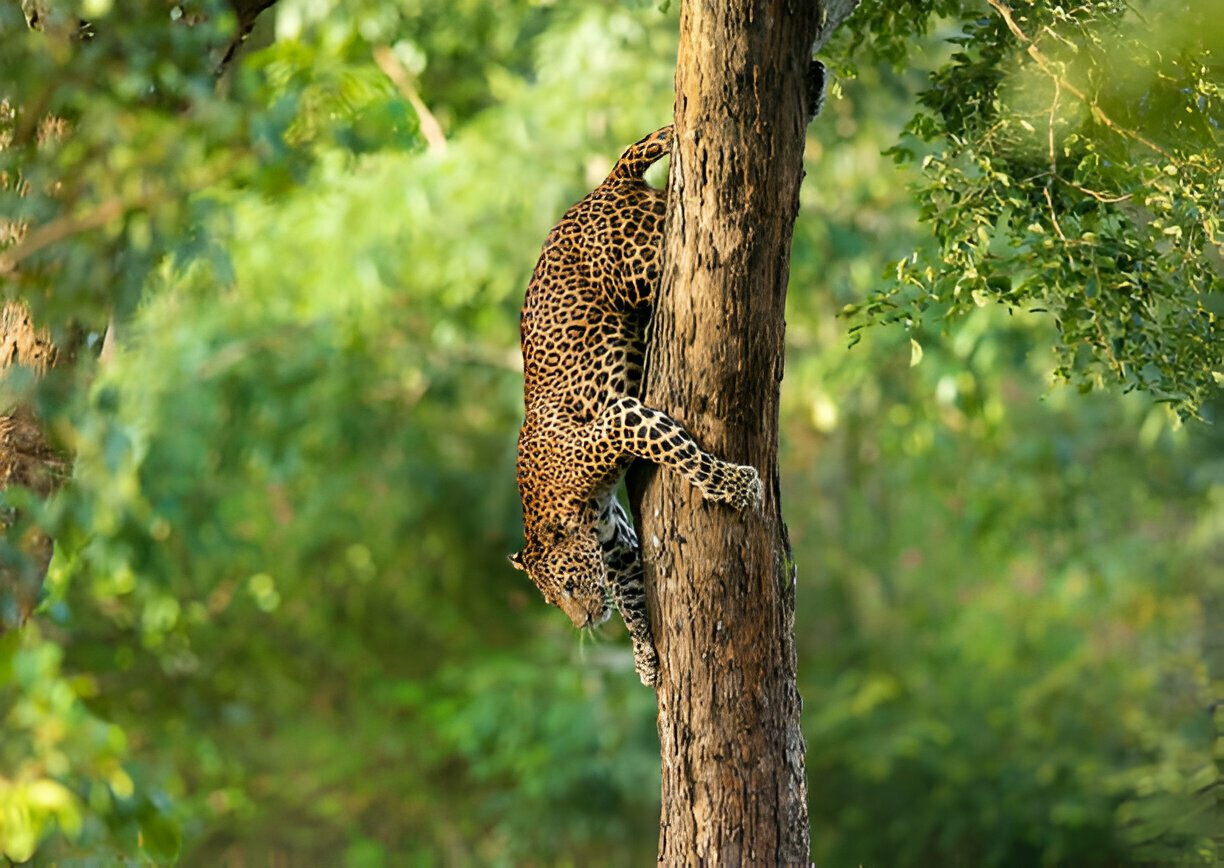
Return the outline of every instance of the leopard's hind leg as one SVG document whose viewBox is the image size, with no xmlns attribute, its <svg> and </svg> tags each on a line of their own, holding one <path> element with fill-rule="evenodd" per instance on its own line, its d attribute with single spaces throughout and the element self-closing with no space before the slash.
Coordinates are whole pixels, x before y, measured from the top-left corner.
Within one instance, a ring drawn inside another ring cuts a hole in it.
<svg viewBox="0 0 1224 868">
<path fill-rule="evenodd" d="M 613 493 L 609 493 L 601 508 L 596 530 L 599 538 L 607 571 L 608 588 L 621 614 L 631 638 L 636 671 L 644 685 L 655 686 L 658 678 L 658 657 L 654 644 L 648 615 L 639 546 L 634 527 Z"/>
</svg>

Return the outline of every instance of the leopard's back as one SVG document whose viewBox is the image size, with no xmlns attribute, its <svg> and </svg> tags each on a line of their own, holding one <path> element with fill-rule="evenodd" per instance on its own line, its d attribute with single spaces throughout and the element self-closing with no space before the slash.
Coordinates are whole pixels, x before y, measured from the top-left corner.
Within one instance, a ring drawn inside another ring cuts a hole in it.
<svg viewBox="0 0 1224 868">
<path fill-rule="evenodd" d="M 568 422 L 589 422 L 618 397 L 638 394 L 645 348 L 645 332 L 658 273 L 658 256 L 662 238 L 665 194 L 636 179 L 622 179 L 612 176 L 566 213 L 547 238 L 528 287 L 521 316 L 520 331 L 524 365 L 524 398 L 528 416 L 559 414 Z"/>
</svg>

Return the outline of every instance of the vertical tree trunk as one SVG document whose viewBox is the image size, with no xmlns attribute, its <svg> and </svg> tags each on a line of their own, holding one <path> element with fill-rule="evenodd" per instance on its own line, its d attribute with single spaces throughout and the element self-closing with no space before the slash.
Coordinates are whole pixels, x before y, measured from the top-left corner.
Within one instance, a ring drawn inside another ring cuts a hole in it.
<svg viewBox="0 0 1224 868">
<path fill-rule="evenodd" d="M 0 492 L 14 485 L 26 487 L 41 497 L 48 497 L 67 475 L 66 463 L 49 442 L 42 423 L 33 408 L 24 402 L 12 407 L 5 407 L 0 415 Z M 25 621 L 37 603 L 43 577 L 52 554 L 52 542 L 41 530 L 32 527 L 25 530 L 15 547 L 0 560 L 0 633 Z M 6 302 L 0 312 L 0 381 L 11 366 L 20 365 L 42 375 L 55 360 L 57 354 L 48 334 L 34 329 L 27 306 L 16 302 Z M 2 535 L 17 515 L 0 513 L 0 546 L 3 542 Z"/>
<path fill-rule="evenodd" d="M 66 463 L 53 447 L 35 408 L 3 386 L 10 369 L 16 366 L 26 368 L 41 378 L 60 356 L 46 329 L 36 328 L 27 304 L 9 299 L 0 310 L 0 493 L 14 486 L 24 487 L 45 498 L 51 494 L 66 475 Z M 28 528 L 18 535 L 10 530 L 19 518 L 15 510 L 6 508 L 0 512 L 0 632 L 23 624 L 35 607 L 53 548 L 51 539 L 38 528 Z M 0 217 L 0 252 L 21 242 L 28 231 L 28 224 Z M 48 117 L 39 125 L 38 144 L 62 137 L 63 120 Z M 22 2 L 33 27 L 39 22 L 41 4 Z M 16 174 L 0 173 L 0 190 L 9 190 L 19 184 Z M 0 121 L 11 121 L 16 110 L 6 101 L 0 101 Z M 0 152 L 9 146 L 8 135 L 0 135 Z"/>
<path fill-rule="evenodd" d="M 661 661 L 658 726 L 662 753 L 662 811 L 658 859 L 666 864 L 808 863 L 809 835 L 793 622 L 795 573 L 780 512 L 777 461 L 779 388 L 783 370 L 784 307 L 792 232 L 797 211 L 808 104 L 805 82 L 814 43 L 848 15 L 855 0 L 823 4 L 782 0 L 685 0 L 682 7 L 663 279 L 654 313 L 644 400 L 680 419 L 704 447 L 721 458 L 758 467 L 766 487 L 762 514 L 745 514 L 705 502 L 682 478 L 635 468 L 632 488 L 642 536 L 650 613 Z"/>
</svg>

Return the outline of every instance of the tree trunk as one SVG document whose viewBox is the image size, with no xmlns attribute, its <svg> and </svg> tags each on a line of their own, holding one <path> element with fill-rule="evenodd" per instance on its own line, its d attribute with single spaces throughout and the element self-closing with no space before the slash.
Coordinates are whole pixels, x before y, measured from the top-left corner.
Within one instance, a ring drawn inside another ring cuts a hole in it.
<svg viewBox="0 0 1224 868">
<path fill-rule="evenodd" d="M 24 487 L 45 498 L 55 490 L 67 473 L 66 463 L 49 442 L 42 423 L 32 407 L 23 402 L 5 410 L 0 417 L 0 492 L 16 485 Z M 37 527 L 26 527 L 14 547 L 0 562 L 0 633 L 25 622 L 36 605 L 43 577 L 52 554 L 52 541 Z M 27 367 L 40 377 L 55 360 L 56 352 L 48 334 L 34 329 L 27 306 L 16 302 L 6 302 L 0 312 L 0 379 L 12 365 Z M 19 518 L 15 511 L 7 511 L 0 516 L 0 534 Z"/>
<path fill-rule="evenodd" d="M 644 400 L 681 420 L 705 449 L 724 459 L 757 467 L 766 486 L 763 510 L 754 515 L 707 503 L 680 477 L 635 467 L 632 489 L 641 533 L 650 614 L 661 662 L 658 727 L 662 754 L 662 809 L 658 859 L 666 864 L 808 863 L 809 836 L 793 623 L 795 571 L 780 510 L 777 459 L 779 388 L 783 370 L 784 308 L 792 230 L 797 211 L 808 104 L 805 83 L 814 44 L 849 14 L 856 0 L 819 4 L 781 0 L 685 0 L 682 8 L 663 276 L 652 324 Z"/>
<path fill-rule="evenodd" d="M 5 387 L 0 412 L 0 493 L 16 485 L 26 488 L 43 498 L 50 496 L 67 474 L 66 461 L 52 446 L 41 419 L 24 395 L 16 395 Z M 18 512 L 6 505 L 0 513 L 0 633 L 24 623 L 36 605 L 53 547 L 51 539 L 37 527 L 24 527 L 18 535 L 10 529 L 21 520 Z M 60 358 L 47 330 L 35 327 L 29 308 L 20 301 L 5 301 L 0 309 L 0 386 L 15 365 L 33 372 L 34 377 L 42 377 Z M 0 251 L 20 243 L 27 233 L 28 224 L 0 217 Z M 63 121 L 49 117 L 40 124 L 37 137 L 39 146 L 63 136 Z M 40 14 L 34 3 L 22 3 L 33 26 L 37 26 Z M 8 190 L 18 183 L 14 175 L 0 173 L 0 189 Z M 11 117 L 14 108 L 0 100 L 0 118 Z M 0 137 L 0 152 L 8 146 L 8 141 Z"/>
</svg>

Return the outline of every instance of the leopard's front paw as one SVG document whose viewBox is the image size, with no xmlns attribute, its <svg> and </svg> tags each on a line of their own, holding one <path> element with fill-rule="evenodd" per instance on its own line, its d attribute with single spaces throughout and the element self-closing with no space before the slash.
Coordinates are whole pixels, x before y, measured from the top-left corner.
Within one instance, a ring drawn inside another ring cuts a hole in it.
<svg viewBox="0 0 1224 868">
<path fill-rule="evenodd" d="M 723 477 L 718 484 L 708 486 L 703 493 L 707 499 L 716 500 L 727 504 L 739 510 L 752 509 L 758 512 L 762 504 L 763 486 L 758 473 L 754 467 L 743 465 L 726 465 Z"/>
<path fill-rule="evenodd" d="M 751 509 L 758 512 L 761 508 L 763 499 L 763 483 L 756 469 L 750 466 L 738 466 L 732 481 L 734 488 L 733 499 L 729 502 L 738 509 Z"/>
</svg>

